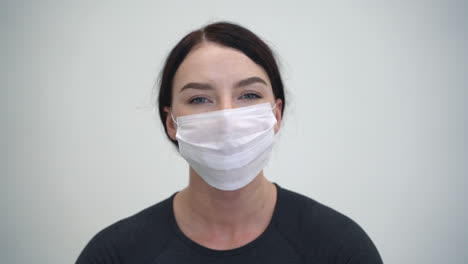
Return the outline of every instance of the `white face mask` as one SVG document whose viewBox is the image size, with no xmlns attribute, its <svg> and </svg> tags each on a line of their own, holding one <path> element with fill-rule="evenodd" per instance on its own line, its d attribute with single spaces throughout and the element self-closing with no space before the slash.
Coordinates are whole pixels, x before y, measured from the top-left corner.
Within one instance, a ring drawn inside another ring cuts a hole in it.
<svg viewBox="0 0 468 264">
<path fill-rule="evenodd" d="M 174 121 L 177 125 L 176 137 L 178 142 L 180 154 L 184 157 L 193 169 L 212 187 L 223 190 L 236 190 L 242 188 L 253 180 L 266 165 L 270 156 L 274 140 L 274 127 L 277 122 L 270 103 L 263 103 L 252 106 L 215 111 L 178 117 Z"/>
</svg>

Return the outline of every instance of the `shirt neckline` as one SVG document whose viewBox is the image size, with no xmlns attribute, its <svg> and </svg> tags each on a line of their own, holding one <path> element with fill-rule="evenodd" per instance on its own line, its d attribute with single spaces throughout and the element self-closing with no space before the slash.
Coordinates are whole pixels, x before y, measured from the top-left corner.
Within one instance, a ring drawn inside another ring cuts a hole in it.
<svg viewBox="0 0 468 264">
<path fill-rule="evenodd" d="M 172 225 L 173 230 L 179 239 L 185 244 L 194 250 L 202 253 L 208 255 L 222 256 L 233 255 L 237 255 L 242 253 L 259 245 L 273 230 L 277 220 L 279 204 L 281 199 L 281 188 L 278 184 L 274 183 L 277 191 L 276 194 L 276 201 L 271 219 L 266 229 L 256 238 L 250 242 L 244 245 L 237 248 L 224 250 L 218 250 L 209 248 L 202 245 L 194 241 L 185 235 L 179 227 L 176 221 L 173 208 L 173 204 L 174 198 L 177 192 L 172 195 L 170 199 L 170 217 Z"/>
</svg>

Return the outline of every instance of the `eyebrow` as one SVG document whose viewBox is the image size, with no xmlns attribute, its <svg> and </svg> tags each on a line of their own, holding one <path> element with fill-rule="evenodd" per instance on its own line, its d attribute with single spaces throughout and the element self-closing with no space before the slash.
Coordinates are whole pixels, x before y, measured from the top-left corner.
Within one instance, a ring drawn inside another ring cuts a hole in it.
<svg viewBox="0 0 468 264">
<path fill-rule="evenodd" d="M 234 87 L 237 88 L 247 86 L 256 83 L 264 83 L 262 84 L 267 85 L 266 81 L 259 77 L 258 77 L 254 76 L 256 77 L 251 77 L 240 81 L 236 83 Z"/>
<path fill-rule="evenodd" d="M 213 90 L 214 88 L 213 86 L 208 83 L 191 82 L 184 85 L 179 92 L 179 93 L 187 89 L 208 90 Z M 249 78 L 238 81 L 234 86 L 234 88 L 238 88 L 247 86 L 256 83 L 261 83 L 265 85 L 267 85 L 266 81 L 259 77 L 253 76 L 255 77 L 249 77 Z"/>
<path fill-rule="evenodd" d="M 185 84 L 181 89 L 179 93 L 187 89 L 191 89 L 206 90 L 212 90 L 213 88 L 214 87 L 207 83 L 203 83 L 192 82 Z"/>
</svg>

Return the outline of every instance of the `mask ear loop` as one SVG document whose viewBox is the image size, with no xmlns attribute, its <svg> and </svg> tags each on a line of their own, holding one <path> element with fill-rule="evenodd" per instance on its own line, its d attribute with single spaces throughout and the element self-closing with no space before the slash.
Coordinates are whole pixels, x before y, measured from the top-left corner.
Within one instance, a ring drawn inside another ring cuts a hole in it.
<svg viewBox="0 0 468 264">
<path fill-rule="evenodd" d="M 173 121 L 176 125 L 176 127 L 179 125 L 175 118 L 174 117 L 172 112 L 172 108 L 170 111 L 170 114 Z"/>
</svg>

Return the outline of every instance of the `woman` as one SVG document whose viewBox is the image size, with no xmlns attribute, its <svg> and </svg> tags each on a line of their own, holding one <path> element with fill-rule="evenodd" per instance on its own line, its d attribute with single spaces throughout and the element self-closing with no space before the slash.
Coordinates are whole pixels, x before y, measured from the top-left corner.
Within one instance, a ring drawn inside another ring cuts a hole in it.
<svg viewBox="0 0 468 264">
<path fill-rule="evenodd" d="M 159 95 L 159 113 L 168 138 L 178 147 L 180 153 L 190 165 L 188 186 L 165 200 L 102 230 L 91 240 L 78 258 L 77 263 L 349 263 L 382 263 L 379 253 L 366 233 L 349 218 L 309 198 L 282 188 L 266 179 L 262 171 L 270 155 L 275 134 L 280 130 L 282 117 L 286 105 L 281 77 L 271 49 L 252 32 L 238 25 L 227 23 L 214 23 L 188 34 L 174 47 L 167 59 L 161 75 Z"/>
</svg>

